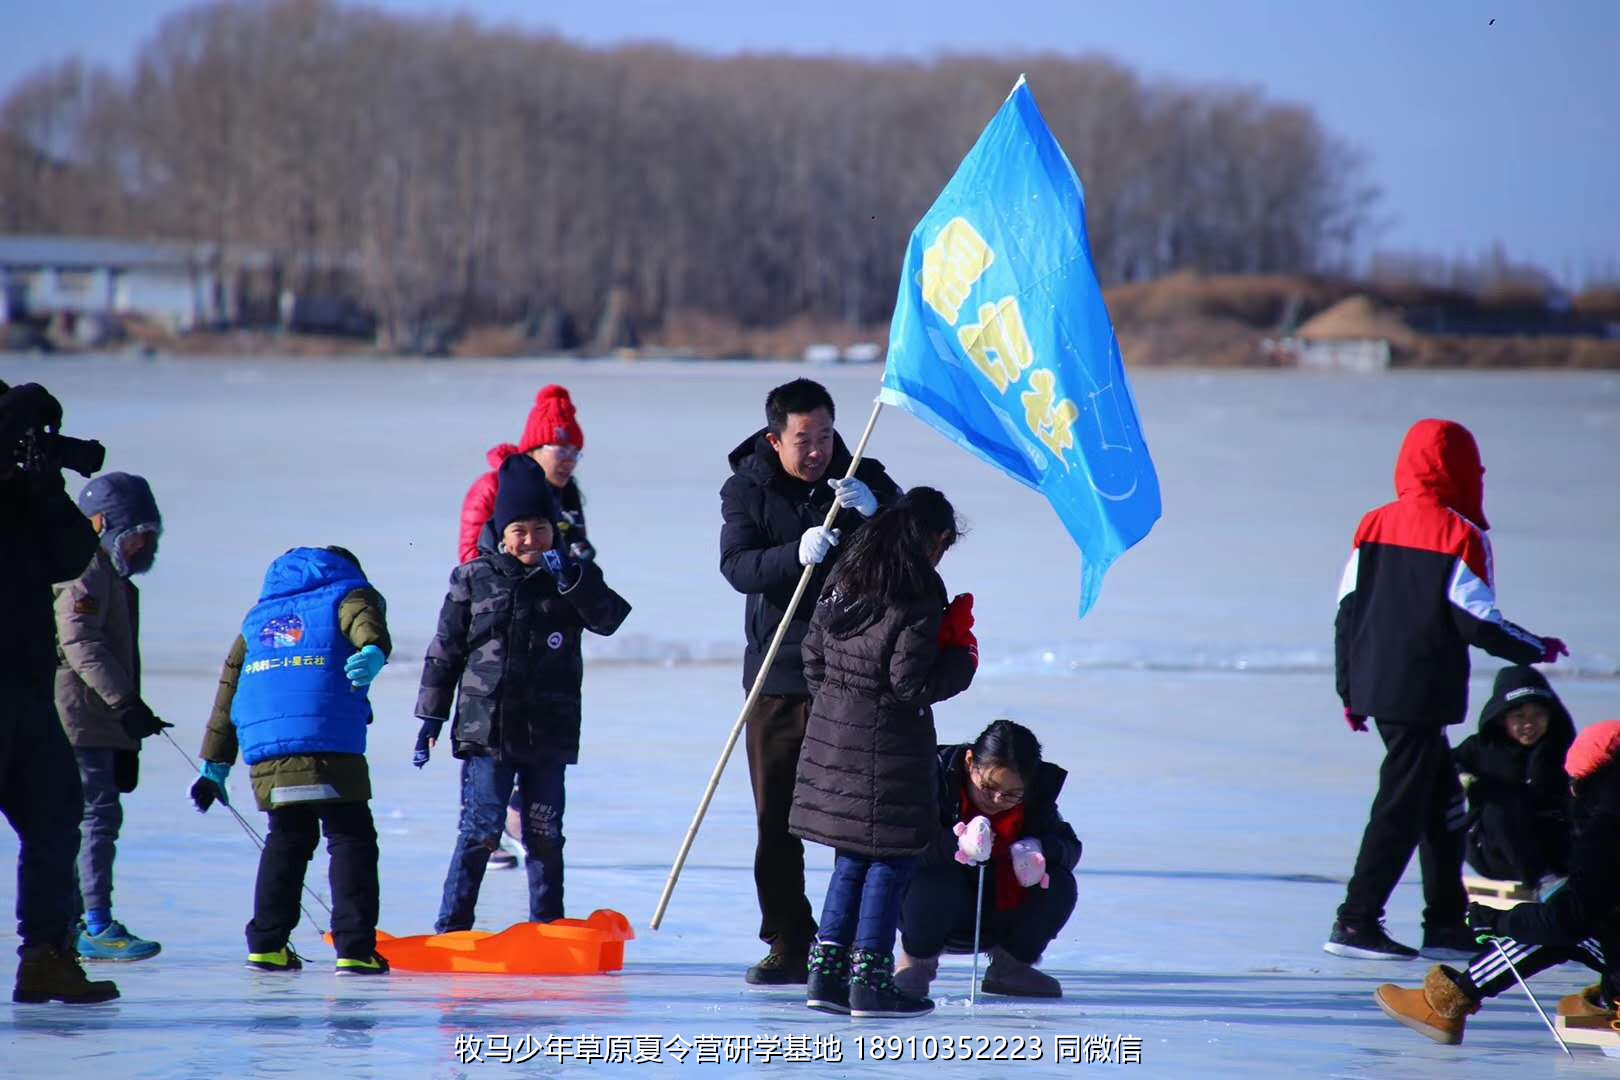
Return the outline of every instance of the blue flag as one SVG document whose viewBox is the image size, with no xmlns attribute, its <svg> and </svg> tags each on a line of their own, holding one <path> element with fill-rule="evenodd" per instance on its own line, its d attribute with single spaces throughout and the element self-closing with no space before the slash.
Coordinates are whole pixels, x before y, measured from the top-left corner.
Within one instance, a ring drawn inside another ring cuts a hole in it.
<svg viewBox="0 0 1620 1080">
<path fill-rule="evenodd" d="M 966 449 L 1046 496 L 1083 555 L 1081 617 L 1094 605 L 1105 573 L 1117 558 L 1146 535 L 1161 513 L 1160 490 L 1089 250 L 1081 183 L 1022 78 L 911 235 L 894 315 L 880 401 L 909 411 Z"/>
</svg>

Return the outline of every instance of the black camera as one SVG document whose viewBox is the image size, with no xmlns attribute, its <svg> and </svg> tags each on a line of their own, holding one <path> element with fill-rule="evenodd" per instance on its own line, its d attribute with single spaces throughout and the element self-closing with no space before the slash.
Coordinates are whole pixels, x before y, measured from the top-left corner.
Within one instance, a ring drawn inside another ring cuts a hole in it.
<svg viewBox="0 0 1620 1080">
<path fill-rule="evenodd" d="M 86 477 L 91 476 L 102 469 L 105 459 L 105 448 L 99 441 L 78 439 L 39 428 L 34 428 L 25 432 L 15 447 L 15 462 L 23 471 L 68 468 Z"/>
</svg>

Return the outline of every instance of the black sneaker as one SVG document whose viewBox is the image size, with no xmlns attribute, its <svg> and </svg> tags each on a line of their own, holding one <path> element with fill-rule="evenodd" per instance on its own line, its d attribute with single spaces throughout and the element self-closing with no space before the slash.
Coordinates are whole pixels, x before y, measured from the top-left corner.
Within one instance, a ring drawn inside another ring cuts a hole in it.
<svg viewBox="0 0 1620 1080">
<path fill-rule="evenodd" d="M 806 1003 L 809 1008 L 828 1013 L 847 1015 L 851 1012 L 849 999 L 850 953 L 848 947 L 834 943 L 817 941 L 811 948 L 808 960 L 808 979 Z"/>
<path fill-rule="evenodd" d="M 1328 942 L 1323 945 L 1324 951 L 1338 956 L 1357 959 L 1402 961 L 1416 959 L 1420 952 L 1390 938 L 1385 931 L 1381 922 L 1367 925 L 1349 925 L 1337 920 L 1332 928 Z"/>
<path fill-rule="evenodd" d="M 1438 960 L 1470 960 L 1487 947 L 1479 944 L 1473 931 L 1461 925 L 1452 927 L 1425 928 L 1420 955 L 1426 958 Z"/>
<path fill-rule="evenodd" d="M 774 949 L 745 973 L 745 980 L 748 984 L 765 986 L 804 985 L 808 980 L 807 949 L 780 952 Z"/>
</svg>

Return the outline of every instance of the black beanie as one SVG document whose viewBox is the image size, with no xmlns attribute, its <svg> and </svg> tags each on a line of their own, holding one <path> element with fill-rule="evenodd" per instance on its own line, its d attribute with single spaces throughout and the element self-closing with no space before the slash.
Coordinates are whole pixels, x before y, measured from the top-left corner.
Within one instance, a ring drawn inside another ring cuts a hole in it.
<svg viewBox="0 0 1620 1080">
<path fill-rule="evenodd" d="M 556 496 L 541 466 L 526 454 L 515 454 L 505 460 L 497 473 L 497 492 L 492 519 L 497 541 L 511 522 L 530 519 L 544 519 L 554 523 L 558 515 Z"/>
</svg>

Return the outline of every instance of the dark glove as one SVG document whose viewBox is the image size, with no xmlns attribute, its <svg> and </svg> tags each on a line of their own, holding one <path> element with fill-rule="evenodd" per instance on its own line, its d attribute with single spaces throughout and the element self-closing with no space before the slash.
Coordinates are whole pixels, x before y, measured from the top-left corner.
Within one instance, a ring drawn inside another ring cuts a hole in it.
<svg viewBox="0 0 1620 1080">
<path fill-rule="evenodd" d="M 1569 652 L 1564 642 L 1556 637 L 1544 637 L 1542 641 L 1544 646 L 1544 654 L 1540 662 L 1548 664 L 1556 663 L 1559 656 L 1569 656 Z"/>
<path fill-rule="evenodd" d="M 1468 927 L 1480 943 L 1486 942 L 1489 938 L 1502 936 L 1497 928 L 1500 921 L 1507 912 L 1503 910 L 1479 903 L 1473 902 L 1468 905 L 1466 919 Z"/>
<path fill-rule="evenodd" d="M 430 751 L 432 744 L 436 742 L 442 730 L 443 724 L 442 720 L 424 718 L 418 733 L 412 760 L 412 764 L 418 768 L 424 767 L 430 759 Z"/>
<path fill-rule="evenodd" d="M 574 586 L 578 582 L 582 569 L 581 565 L 563 552 L 553 549 L 543 552 L 541 566 L 556 582 L 560 590 L 566 591 Z"/>
<path fill-rule="evenodd" d="M 568 553 L 574 560 L 582 562 L 594 561 L 596 557 L 596 549 L 588 541 L 580 540 L 572 543 L 568 549 Z"/>
<path fill-rule="evenodd" d="M 0 395 L 0 442 L 10 443 L 21 438 L 26 431 L 35 428 L 58 429 L 62 420 L 61 404 L 39 384 L 27 383 L 13 388 Z"/>
<path fill-rule="evenodd" d="M 1344 708 L 1344 717 L 1347 724 L 1353 732 L 1364 732 L 1368 730 L 1365 716 L 1353 713 L 1348 706 Z"/>
<path fill-rule="evenodd" d="M 204 761 L 201 765 L 199 775 L 191 787 L 189 794 L 199 812 L 206 812 L 216 799 L 228 806 L 229 802 L 226 780 L 231 767 L 219 762 Z"/>
<path fill-rule="evenodd" d="M 118 721 L 130 738 L 138 740 L 154 735 L 173 725 L 163 721 L 154 714 L 144 701 L 137 699 L 134 703 L 124 708 L 118 715 Z"/>
</svg>

